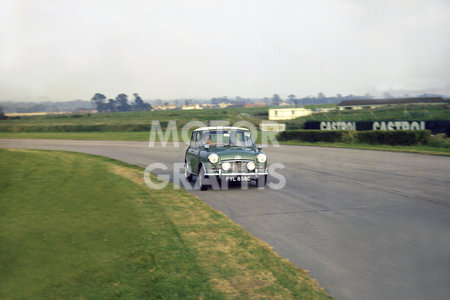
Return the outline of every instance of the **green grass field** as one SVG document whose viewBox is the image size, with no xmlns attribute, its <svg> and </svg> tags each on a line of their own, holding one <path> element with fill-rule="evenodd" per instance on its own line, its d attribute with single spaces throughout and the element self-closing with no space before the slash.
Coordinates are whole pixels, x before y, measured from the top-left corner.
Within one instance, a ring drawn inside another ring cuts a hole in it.
<svg viewBox="0 0 450 300">
<path fill-rule="evenodd" d="M 241 298 L 318 299 L 328 298 L 322 289 L 307 274 L 276 254 L 265 244 L 247 233 L 222 214 L 214 210 L 195 197 L 182 190 L 174 190 L 172 184 L 162 190 L 150 190 L 143 184 L 142 169 L 102 157 L 67 152 L 0 149 L 0 299 L 60 298 L 99 299 L 119 298 L 166 299 L 218 299 Z"/>
<path fill-rule="evenodd" d="M 395 120 L 450 120 L 450 106 L 445 105 L 398 105 L 400 106 L 383 107 L 372 109 L 342 111 L 338 110 L 325 113 L 315 114 L 301 119 L 306 121 L 326 121 L 330 120 L 343 121 L 372 121 Z"/>
<path fill-rule="evenodd" d="M 232 124 L 241 120 L 246 120 L 259 123 L 259 120 L 267 119 L 268 114 L 267 107 L 257 107 L 253 108 L 235 108 L 215 109 L 193 110 L 174 110 L 162 111 L 140 112 L 108 113 L 86 114 L 69 114 L 53 115 L 31 116 L 24 116 L 19 119 L 1 120 L 0 125 L 76 125 L 80 124 L 84 125 L 101 124 L 149 124 L 154 120 L 163 121 L 176 120 L 180 122 L 186 122 L 192 120 L 204 121 L 215 120 L 229 120 Z"/>
<path fill-rule="evenodd" d="M 111 113 L 87 114 L 47 115 L 39 116 L 24 116 L 18 119 L 0 120 L 0 131 L 2 126 L 36 126 L 41 125 L 46 126 L 69 125 L 126 125 L 149 124 L 153 121 L 157 120 L 163 122 L 175 120 L 180 124 L 184 124 L 189 121 L 194 120 L 205 122 L 217 120 L 229 120 L 231 125 L 239 121 L 245 120 L 257 125 L 262 121 L 268 119 L 268 109 L 274 107 L 257 107 L 253 108 L 236 108 L 193 110 L 189 111 L 181 110 L 141 112 Z M 309 116 L 287 121 L 279 121 L 287 123 L 288 127 L 297 128 L 307 121 L 369 121 L 376 120 L 380 121 L 387 120 L 450 120 L 450 105 L 409 105 L 407 106 L 396 106 L 367 110 L 341 111 L 333 111 L 325 113 L 319 113 Z M 329 105 L 308 105 L 307 108 L 331 107 Z"/>
</svg>

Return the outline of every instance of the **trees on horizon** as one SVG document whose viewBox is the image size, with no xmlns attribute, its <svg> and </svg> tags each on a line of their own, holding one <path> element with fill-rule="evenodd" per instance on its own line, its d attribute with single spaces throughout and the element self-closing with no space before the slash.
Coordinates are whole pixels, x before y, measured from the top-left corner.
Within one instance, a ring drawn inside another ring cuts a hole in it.
<svg viewBox="0 0 450 300">
<path fill-rule="evenodd" d="M 323 92 L 319 92 L 316 97 L 311 95 L 300 98 L 293 94 L 289 94 L 284 100 L 280 95 L 276 93 L 271 97 L 265 97 L 261 99 L 251 98 L 245 98 L 238 96 L 233 98 L 229 98 L 226 96 L 212 98 L 208 100 L 202 100 L 188 99 L 180 99 L 163 102 L 164 101 L 159 99 L 151 101 L 153 105 L 167 105 L 174 102 L 179 106 L 200 103 L 207 101 L 212 104 L 217 105 L 221 103 L 230 103 L 234 105 L 239 105 L 243 106 L 248 103 L 253 103 L 256 101 L 262 101 L 265 105 L 269 106 L 271 105 L 278 106 L 284 102 L 287 102 L 293 104 L 297 107 L 301 105 L 328 104 L 335 104 L 345 100 L 365 100 L 374 98 L 375 97 L 368 92 L 361 96 L 350 94 L 345 96 L 339 93 L 334 96 L 326 96 Z M 100 93 L 96 93 L 91 99 L 91 103 L 95 106 L 98 112 L 117 112 L 140 111 L 149 111 L 153 108 L 151 104 L 144 102 L 138 93 L 134 93 L 134 102 L 130 103 L 126 94 L 121 93 L 114 99 L 109 99 L 104 95 Z M 423 94 L 419 97 L 424 97 L 437 96 L 433 94 Z M 394 97 L 386 92 L 383 97 Z"/>
<path fill-rule="evenodd" d="M 128 96 L 123 93 L 119 94 L 115 99 L 109 99 L 104 95 L 100 93 L 96 93 L 91 99 L 91 103 L 95 106 L 98 112 L 117 112 L 140 111 L 149 111 L 153 108 L 149 103 L 145 103 L 140 96 L 136 93 L 132 94 L 135 98 L 134 103 L 130 104 L 128 102 Z"/>
</svg>

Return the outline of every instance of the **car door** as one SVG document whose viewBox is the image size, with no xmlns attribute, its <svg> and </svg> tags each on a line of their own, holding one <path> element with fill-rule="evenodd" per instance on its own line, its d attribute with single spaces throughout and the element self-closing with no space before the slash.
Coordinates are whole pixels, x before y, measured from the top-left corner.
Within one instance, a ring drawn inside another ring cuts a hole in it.
<svg viewBox="0 0 450 300">
<path fill-rule="evenodd" d="M 194 131 L 191 136 L 190 142 L 185 154 L 185 162 L 187 162 L 188 168 L 189 171 L 192 172 L 191 163 L 194 150 L 195 140 L 196 133 Z"/>
<path fill-rule="evenodd" d="M 191 140 L 191 144 L 188 150 L 187 149 L 188 162 L 191 172 L 195 174 L 198 174 L 198 164 L 199 164 L 198 160 L 198 156 L 200 147 L 199 148 L 200 142 L 200 133 L 198 132 L 194 132 L 192 137 Z"/>
<path fill-rule="evenodd" d="M 200 163 L 199 159 L 199 155 L 201 150 L 202 140 L 202 134 L 201 132 L 197 132 L 195 139 L 194 155 L 192 161 L 192 167 L 196 175 L 197 174 L 198 176 L 199 172 L 199 168 L 198 167 Z"/>
</svg>

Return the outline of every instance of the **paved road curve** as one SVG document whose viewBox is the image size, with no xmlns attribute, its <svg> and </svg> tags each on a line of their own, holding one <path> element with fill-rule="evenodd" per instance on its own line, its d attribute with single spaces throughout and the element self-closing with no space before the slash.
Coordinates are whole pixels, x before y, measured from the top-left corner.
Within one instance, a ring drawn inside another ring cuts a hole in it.
<svg viewBox="0 0 450 300">
<path fill-rule="evenodd" d="M 286 187 L 278 190 L 268 188 L 261 190 L 251 186 L 247 191 L 236 187 L 223 191 L 191 191 L 213 207 L 223 212 L 249 232 L 267 242 L 280 254 L 302 268 L 308 269 L 313 277 L 319 280 L 329 294 L 339 299 L 450 299 L 450 158 L 446 157 L 376 151 L 307 147 L 283 146 L 279 148 L 265 148 L 271 163 L 279 162 L 285 165 L 284 169 L 277 171 L 287 179 Z M 70 141 L 54 140 L 0 140 L 0 147 L 71 150 L 107 156 L 144 167 L 151 163 L 160 162 L 167 164 L 172 172 L 174 162 L 183 162 L 184 147 L 151 148 L 144 142 Z"/>
</svg>

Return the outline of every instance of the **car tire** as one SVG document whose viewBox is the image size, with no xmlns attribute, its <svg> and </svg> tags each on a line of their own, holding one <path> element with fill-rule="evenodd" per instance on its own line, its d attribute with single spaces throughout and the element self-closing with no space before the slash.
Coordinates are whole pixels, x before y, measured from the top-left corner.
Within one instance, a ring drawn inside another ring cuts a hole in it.
<svg viewBox="0 0 450 300">
<path fill-rule="evenodd" d="M 197 179 L 200 190 L 204 191 L 207 190 L 208 187 L 207 186 L 205 183 L 205 174 L 203 166 L 200 166 L 199 169 L 200 169 L 199 172 Z"/>
<path fill-rule="evenodd" d="M 187 161 L 185 161 L 184 168 L 184 173 L 185 177 L 187 180 L 187 181 L 191 182 L 193 177 L 192 172 L 191 174 L 188 170 L 188 165 Z"/>
<path fill-rule="evenodd" d="M 256 180 L 256 183 L 257 187 L 262 187 L 266 186 L 268 179 L 268 175 L 264 175 L 262 176 L 258 176 Z"/>
</svg>

